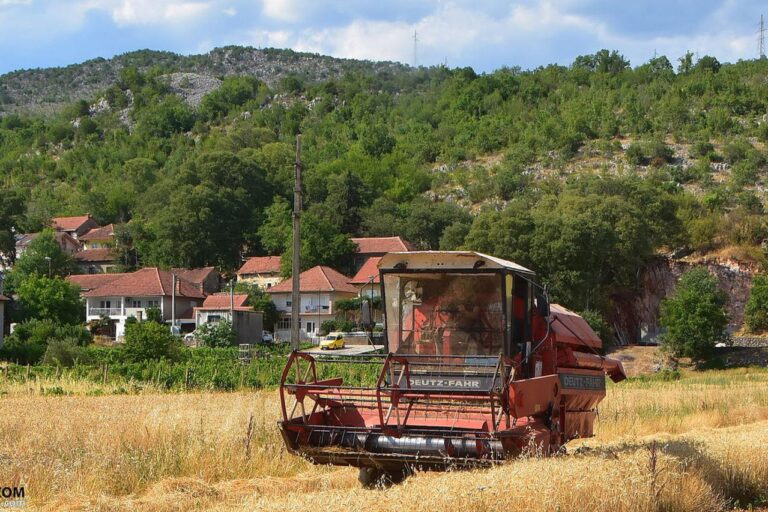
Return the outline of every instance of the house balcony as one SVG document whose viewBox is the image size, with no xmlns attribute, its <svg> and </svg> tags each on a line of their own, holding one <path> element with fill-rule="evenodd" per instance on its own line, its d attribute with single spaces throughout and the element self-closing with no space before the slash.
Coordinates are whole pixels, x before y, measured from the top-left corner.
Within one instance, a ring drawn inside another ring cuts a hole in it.
<svg viewBox="0 0 768 512">
<path fill-rule="evenodd" d="M 88 316 L 108 316 L 110 317 L 115 316 L 122 316 L 122 308 L 101 308 L 93 307 L 88 309 Z"/>
<path fill-rule="evenodd" d="M 330 314 L 330 307 L 326 305 L 327 306 L 313 305 L 305 305 L 302 309 L 302 313 L 313 313 Z"/>
</svg>

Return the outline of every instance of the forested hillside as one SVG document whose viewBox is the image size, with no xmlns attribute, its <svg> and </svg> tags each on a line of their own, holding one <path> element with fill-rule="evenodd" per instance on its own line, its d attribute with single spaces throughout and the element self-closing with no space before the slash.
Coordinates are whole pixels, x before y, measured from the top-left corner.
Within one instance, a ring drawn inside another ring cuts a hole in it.
<svg viewBox="0 0 768 512">
<path fill-rule="evenodd" d="M 575 309 L 605 309 L 611 294 L 634 290 L 639 269 L 661 251 L 725 251 L 761 264 L 764 218 L 768 91 L 768 60 L 721 64 L 713 57 L 656 58 L 634 68 L 616 51 L 578 57 L 570 67 L 550 66 L 528 71 L 508 67 L 482 76 L 469 69 L 359 66 L 324 80 L 297 72 L 266 83 L 250 75 L 228 76 L 194 107 L 174 93 L 167 73 L 190 70 L 171 58 L 160 67 L 123 66 L 112 84 L 48 118 L 8 114 L 0 118 L 0 250 L 12 252 L 12 232 L 39 231 L 52 216 L 92 213 L 100 223 L 122 223 L 121 244 L 135 247 L 142 265 L 238 267 L 245 255 L 282 254 L 288 249 L 295 136 L 302 133 L 306 204 L 302 266 L 342 265 L 353 249 L 349 235 L 400 235 L 422 248 L 471 248 L 511 259 L 536 270 L 555 298 Z"/>
</svg>

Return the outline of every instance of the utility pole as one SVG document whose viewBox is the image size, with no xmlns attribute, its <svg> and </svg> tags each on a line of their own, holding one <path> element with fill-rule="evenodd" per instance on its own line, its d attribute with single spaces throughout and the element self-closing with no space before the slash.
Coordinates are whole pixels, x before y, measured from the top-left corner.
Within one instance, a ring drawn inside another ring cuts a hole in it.
<svg viewBox="0 0 768 512">
<path fill-rule="evenodd" d="M 292 280 L 291 332 L 291 341 L 293 349 L 298 350 L 300 343 L 300 322 L 299 318 L 300 308 L 300 262 L 301 240 L 300 220 L 302 208 L 302 199 L 301 176 L 302 167 L 301 162 L 301 136 L 297 134 L 296 143 L 295 176 L 294 191 L 293 228 Z"/>
<path fill-rule="evenodd" d="M 764 23 L 764 18 L 761 13 L 760 20 L 760 26 L 758 32 L 758 48 L 759 58 L 761 59 L 765 58 L 765 31 L 766 31 Z"/>
<path fill-rule="evenodd" d="M 176 273 L 172 273 L 172 296 L 171 313 L 172 321 L 171 326 L 171 330 L 172 334 L 175 334 L 176 320 L 176 294 L 177 278 L 175 274 Z"/>
<path fill-rule="evenodd" d="M 235 282 L 234 277 L 230 282 L 229 307 L 229 311 L 230 321 L 234 328 L 234 292 Z"/>
<path fill-rule="evenodd" d="M 416 67 L 418 66 L 418 55 L 417 51 L 418 39 L 417 32 L 418 31 L 414 30 L 413 39 L 413 66 Z"/>
</svg>

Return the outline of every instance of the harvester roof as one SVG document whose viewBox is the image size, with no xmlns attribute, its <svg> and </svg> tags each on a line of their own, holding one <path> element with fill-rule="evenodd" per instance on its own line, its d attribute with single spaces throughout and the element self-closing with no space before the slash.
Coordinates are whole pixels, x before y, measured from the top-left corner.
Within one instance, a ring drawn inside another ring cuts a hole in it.
<svg viewBox="0 0 768 512">
<path fill-rule="evenodd" d="M 413 251 L 411 252 L 395 252 L 384 255 L 379 264 L 379 269 L 384 270 L 445 270 L 468 271 L 482 269 L 505 269 L 532 276 L 534 272 L 520 265 L 510 261 L 473 251 Z"/>
</svg>

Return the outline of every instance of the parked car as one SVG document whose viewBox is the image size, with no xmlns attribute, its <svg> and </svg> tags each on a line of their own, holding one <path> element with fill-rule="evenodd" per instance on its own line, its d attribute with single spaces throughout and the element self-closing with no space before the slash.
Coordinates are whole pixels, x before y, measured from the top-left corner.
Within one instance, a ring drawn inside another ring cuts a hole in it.
<svg viewBox="0 0 768 512">
<path fill-rule="evenodd" d="M 340 332 L 330 332 L 320 343 L 320 349 L 323 350 L 336 349 L 340 349 L 345 347 L 344 337 L 344 333 Z"/>
<path fill-rule="evenodd" d="M 263 330 L 262 333 L 261 343 L 266 344 L 270 344 L 274 343 L 274 339 L 273 335 L 269 331 Z"/>
</svg>

